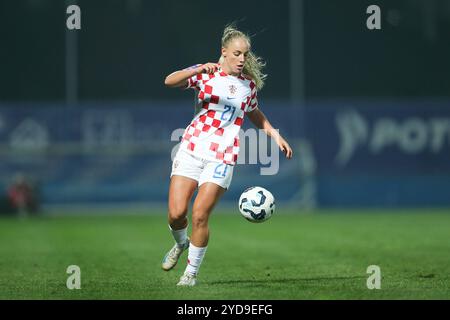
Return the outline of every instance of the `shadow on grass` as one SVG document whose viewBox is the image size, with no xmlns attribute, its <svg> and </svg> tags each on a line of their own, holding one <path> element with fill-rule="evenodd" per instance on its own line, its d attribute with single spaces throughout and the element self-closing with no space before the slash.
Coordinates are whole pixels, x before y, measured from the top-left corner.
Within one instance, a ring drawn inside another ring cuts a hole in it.
<svg viewBox="0 0 450 320">
<path fill-rule="evenodd" d="M 367 278 L 363 276 L 347 276 L 325 277 L 303 278 L 271 278 L 268 275 L 266 279 L 241 279 L 221 281 L 212 281 L 207 283 L 211 285 L 222 284 L 260 284 L 277 283 L 281 284 L 286 283 L 305 282 L 316 281 L 321 281 L 340 280 L 363 279 Z"/>
</svg>

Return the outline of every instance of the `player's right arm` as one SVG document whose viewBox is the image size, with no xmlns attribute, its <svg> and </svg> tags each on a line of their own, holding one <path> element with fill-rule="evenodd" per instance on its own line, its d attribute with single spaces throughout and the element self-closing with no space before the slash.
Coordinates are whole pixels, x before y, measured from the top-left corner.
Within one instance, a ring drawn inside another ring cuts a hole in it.
<svg viewBox="0 0 450 320">
<path fill-rule="evenodd" d="M 186 87 L 188 83 L 188 79 L 193 76 L 202 73 L 207 73 L 211 74 L 218 70 L 219 66 L 217 63 L 207 63 L 197 67 L 176 71 L 168 75 L 165 79 L 165 85 L 169 87 Z"/>
</svg>

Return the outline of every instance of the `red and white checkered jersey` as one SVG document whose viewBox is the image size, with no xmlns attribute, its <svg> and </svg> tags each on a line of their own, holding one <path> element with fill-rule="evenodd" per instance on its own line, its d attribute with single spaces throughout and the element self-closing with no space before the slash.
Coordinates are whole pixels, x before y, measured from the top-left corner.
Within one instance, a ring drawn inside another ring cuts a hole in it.
<svg viewBox="0 0 450 320">
<path fill-rule="evenodd" d="M 188 152 L 204 159 L 235 165 L 239 154 L 239 131 L 243 123 L 245 113 L 253 111 L 258 107 L 257 92 L 255 82 L 249 78 L 242 75 L 238 76 L 231 76 L 220 69 L 212 74 L 202 73 L 189 78 L 187 88 L 193 88 L 198 91 L 198 96 L 197 103 L 200 110 L 195 116 L 190 124 L 185 130 L 180 147 Z"/>
</svg>

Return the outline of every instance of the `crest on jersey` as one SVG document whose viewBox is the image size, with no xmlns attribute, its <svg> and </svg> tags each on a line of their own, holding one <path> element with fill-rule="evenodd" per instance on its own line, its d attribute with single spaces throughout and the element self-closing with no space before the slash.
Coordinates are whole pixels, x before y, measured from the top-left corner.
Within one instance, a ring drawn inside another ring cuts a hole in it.
<svg viewBox="0 0 450 320">
<path fill-rule="evenodd" d="M 237 87 L 233 85 L 230 85 L 229 88 L 230 94 L 234 94 L 233 95 L 236 93 L 237 89 Z"/>
</svg>

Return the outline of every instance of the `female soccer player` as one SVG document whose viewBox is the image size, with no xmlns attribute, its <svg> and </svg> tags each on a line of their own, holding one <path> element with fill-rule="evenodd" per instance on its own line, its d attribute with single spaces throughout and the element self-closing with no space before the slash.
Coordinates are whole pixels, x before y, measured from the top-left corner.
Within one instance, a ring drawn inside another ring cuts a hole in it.
<svg viewBox="0 0 450 320">
<path fill-rule="evenodd" d="M 266 75 L 262 73 L 263 61 L 251 52 L 250 37 L 238 30 L 233 26 L 227 26 L 223 32 L 220 63 L 209 63 L 174 72 L 166 77 L 165 85 L 169 87 L 193 88 L 198 91 L 198 103 L 199 111 L 185 131 L 178 151 L 173 161 L 169 191 L 168 210 L 169 228 L 176 243 L 163 259 L 162 268 L 167 271 L 174 267 L 183 251 L 189 248 L 187 266 L 177 285 L 184 286 L 195 286 L 198 272 L 206 251 L 209 238 L 208 219 L 213 209 L 220 198 L 229 187 L 239 151 L 239 131 L 246 115 L 257 128 L 264 130 L 267 135 L 273 138 L 289 160 L 293 154 L 292 149 L 284 138 L 275 130 L 262 112 L 258 109 L 257 91 L 263 87 Z M 189 203 L 197 187 L 198 191 L 192 210 L 192 231 L 190 240 L 187 235 L 188 221 L 187 216 Z"/>
</svg>

